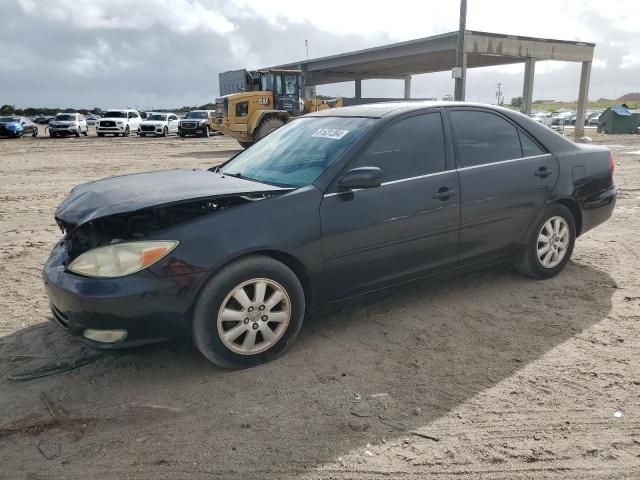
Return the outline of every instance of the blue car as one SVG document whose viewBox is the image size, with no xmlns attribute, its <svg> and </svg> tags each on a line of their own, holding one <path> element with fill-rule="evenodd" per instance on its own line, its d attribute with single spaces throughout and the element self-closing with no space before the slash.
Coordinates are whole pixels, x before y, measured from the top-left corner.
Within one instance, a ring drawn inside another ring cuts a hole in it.
<svg viewBox="0 0 640 480">
<path fill-rule="evenodd" d="M 35 138 L 38 134 L 38 126 L 26 117 L 10 116 L 5 117 L 0 117 L 0 136 L 6 136 L 14 138 L 18 138 L 24 135 L 30 134 Z"/>
</svg>

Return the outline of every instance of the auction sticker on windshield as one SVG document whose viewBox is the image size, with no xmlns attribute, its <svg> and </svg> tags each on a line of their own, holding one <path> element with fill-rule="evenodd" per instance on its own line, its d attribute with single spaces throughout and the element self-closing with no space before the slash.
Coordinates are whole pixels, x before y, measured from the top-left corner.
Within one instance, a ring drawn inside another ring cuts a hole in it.
<svg viewBox="0 0 640 480">
<path fill-rule="evenodd" d="M 338 140 L 342 139 L 350 131 L 346 130 L 338 129 L 325 128 L 321 128 L 314 132 L 310 137 L 326 138 Z"/>
</svg>

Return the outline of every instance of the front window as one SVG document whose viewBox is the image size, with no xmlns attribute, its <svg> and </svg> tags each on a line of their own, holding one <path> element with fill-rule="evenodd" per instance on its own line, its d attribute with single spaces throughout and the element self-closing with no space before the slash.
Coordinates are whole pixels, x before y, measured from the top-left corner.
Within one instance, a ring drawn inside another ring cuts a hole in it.
<svg viewBox="0 0 640 480">
<path fill-rule="evenodd" d="M 153 114 L 149 116 L 148 115 L 147 120 L 152 121 L 166 121 L 167 117 L 167 115 L 155 114 Z"/>
<path fill-rule="evenodd" d="M 296 95 L 297 93 L 297 76 L 295 75 L 286 75 L 284 76 L 285 80 L 285 94 L 288 95 Z"/>
<path fill-rule="evenodd" d="M 192 112 L 188 112 L 184 118 L 189 119 L 207 119 L 208 117 L 208 113 L 206 112 L 199 111 L 196 111 Z"/>
<path fill-rule="evenodd" d="M 311 184 L 335 162 L 343 152 L 355 142 L 376 120 L 365 118 L 332 117 L 308 117 L 295 120 L 276 130 L 225 164 L 221 169 L 222 173 L 232 176 L 238 176 L 268 184 L 296 188 Z"/>
<path fill-rule="evenodd" d="M 19 122 L 20 120 L 19 118 L 15 117 L 2 117 L 1 119 L 0 117 L 0 122 L 6 122 L 4 123 L 15 122 Z"/>
<path fill-rule="evenodd" d="M 75 114 L 59 114 L 61 115 L 57 115 L 55 118 L 56 121 L 76 121 L 76 117 Z"/>
<path fill-rule="evenodd" d="M 110 111 L 106 113 L 105 118 L 127 118 L 127 112 L 121 111 Z"/>
</svg>

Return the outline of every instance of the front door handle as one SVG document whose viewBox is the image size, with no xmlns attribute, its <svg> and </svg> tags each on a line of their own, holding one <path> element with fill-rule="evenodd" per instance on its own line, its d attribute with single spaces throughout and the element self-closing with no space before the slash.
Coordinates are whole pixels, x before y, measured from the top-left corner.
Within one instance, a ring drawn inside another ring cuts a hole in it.
<svg viewBox="0 0 640 480">
<path fill-rule="evenodd" d="M 538 177 L 544 178 L 553 173 L 553 169 L 550 169 L 545 167 L 541 167 L 533 174 Z"/>
<path fill-rule="evenodd" d="M 438 191 L 431 196 L 435 199 L 446 200 L 451 197 L 457 195 L 457 191 L 454 189 L 450 189 L 447 187 L 441 187 Z"/>
</svg>

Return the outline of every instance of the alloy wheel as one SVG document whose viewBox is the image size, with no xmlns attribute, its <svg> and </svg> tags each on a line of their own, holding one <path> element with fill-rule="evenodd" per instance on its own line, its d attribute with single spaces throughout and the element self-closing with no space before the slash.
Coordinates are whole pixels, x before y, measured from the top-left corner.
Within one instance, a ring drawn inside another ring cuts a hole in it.
<svg viewBox="0 0 640 480">
<path fill-rule="evenodd" d="M 272 280 L 264 278 L 256 278 L 244 282 L 232 289 L 222 303 L 217 316 L 217 327 L 220 340 L 230 350 L 241 355 L 254 355 L 266 351 L 277 343 L 287 329 L 291 318 L 291 304 L 289 296 L 283 286 Z"/>
<path fill-rule="evenodd" d="M 546 221 L 538 235 L 537 246 L 537 256 L 540 263 L 543 267 L 551 269 L 555 267 L 561 263 L 565 256 L 570 243 L 570 230 L 569 226 L 564 218 L 560 216 L 555 216 Z"/>
</svg>

